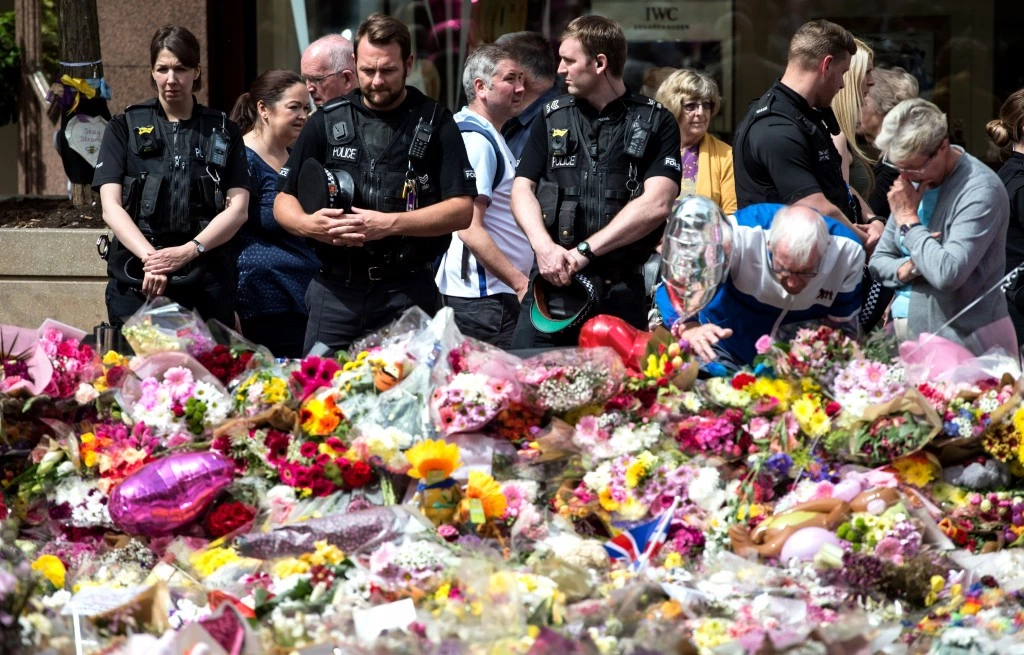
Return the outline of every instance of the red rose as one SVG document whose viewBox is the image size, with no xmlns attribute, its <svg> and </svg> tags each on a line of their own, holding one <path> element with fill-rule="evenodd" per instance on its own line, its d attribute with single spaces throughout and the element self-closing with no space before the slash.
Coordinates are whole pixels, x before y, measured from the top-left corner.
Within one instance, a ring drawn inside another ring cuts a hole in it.
<svg viewBox="0 0 1024 655">
<path fill-rule="evenodd" d="M 329 495 L 334 492 L 335 488 L 331 482 L 325 478 L 321 478 L 314 481 L 312 488 L 313 494 L 315 496 L 321 497 Z"/>
<path fill-rule="evenodd" d="M 124 377 L 126 368 L 119 366 L 114 366 L 107 370 L 106 375 L 106 380 L 108 388 L 114 388 L 118 386 Z"/>
<path fill-rule="evenodd" d="M 215 539 L 231 533 L 241 528 L 250 522 L 255 516 L 255 509 L 240 502 L 235 501 L 220 505 L 213 510 L 208 517 L 206 523 L 207 530 Z"/>
<path fill-rule="evenodd" d="M 215 450 L 222 453 L 229 453 L 231 448 L 231 441 L 229 437 L 225 435 L 215 438 L 211 445 L 211 450 Z"/>
<path fill-rule="evenodd" d="M 732 379 L 731 384 L 732 387 L 737 390 L 743 390 L 748 386 L 756 382 L 756 377 L 747 373 L 739 373 Z"/>
<path fill-rule="evenodd" d="M 346 488 L 351 489 L 360 488 L 367 485 L 373 478 L 373 471 L 371 467 L 364 462 L 354 462 L 352 466 L 342 472 L 343 478 Z"/>
</svg>

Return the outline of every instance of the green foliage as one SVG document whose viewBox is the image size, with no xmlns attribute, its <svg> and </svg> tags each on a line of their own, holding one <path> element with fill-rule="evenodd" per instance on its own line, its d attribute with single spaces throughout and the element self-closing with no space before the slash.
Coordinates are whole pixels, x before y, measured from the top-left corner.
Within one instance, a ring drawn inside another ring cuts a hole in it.
<svg viewBox="0 0 1024 655">
<path fill-rule="evenodd" d="M 58 16 L 57 0 L 42 0 L 40 28 L 41 34 L 41 68 L 48 84 L 52 84 L 60 79 L 60 38 Z"/>
<path fill-rule="evenodd" d="M 20 77 L 21 57 L 21 52 L 17 45 L 15 37 L 15 15 L 13 11 L 0 13 L 0 127 L 17 121 L 17 102 Z"/>
</svg>

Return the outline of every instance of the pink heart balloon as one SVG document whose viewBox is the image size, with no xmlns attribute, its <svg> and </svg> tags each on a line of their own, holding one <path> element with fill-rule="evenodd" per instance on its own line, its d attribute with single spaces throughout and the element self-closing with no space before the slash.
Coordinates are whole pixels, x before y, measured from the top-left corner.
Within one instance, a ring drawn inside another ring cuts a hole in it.
<svg viewBox="0 0 1024 655">
<path fill-rule="evenodd" d="M 231 460 L 215 452 L 201 452 L 171 455 L 150 463 L 118 484 L 111 492 L 108 506 L 111 517 L 116 527 L 126 533 L 151 537 L 169 534 L 199 518 L 223 489 L 231 483 L 235 468 Z"/>
</svg>

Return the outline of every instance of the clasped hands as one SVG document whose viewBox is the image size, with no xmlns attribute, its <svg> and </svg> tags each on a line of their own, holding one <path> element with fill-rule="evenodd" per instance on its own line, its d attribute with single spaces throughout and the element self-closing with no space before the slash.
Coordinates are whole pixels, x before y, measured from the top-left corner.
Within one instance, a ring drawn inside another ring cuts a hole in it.
<svg viewBox="0 0 1024 655">
<path fill-rule="evenodd" d="M 353 207 L 349 213 L 342 209 L 321 209 L 311 215 L 311 237 L 330 245 L 362 247 L 366 242 L 378 240 L 391 235 L 397 218 L 392 214 Z"/>
<path fill-rule="evenodd" d="M 143 293 L 148 297 L 160 295 L 165 291 L 169 275 L 178 270 L 198 256 L 196 245 L 190 241 L 182 245 L 153 250 L 142 257 L 144 275 L 142 286 Z"/>
<path fill-rule="evenodd" d="M 566 248 L 550 241 L 547 246 L 536 251 L 538 269 L 541 275 L 552 284 L 556 286 L 567 286 L 571 281 L 574 275 L 587 266 L 589 260 L 575 248 Z"/>
</svg>

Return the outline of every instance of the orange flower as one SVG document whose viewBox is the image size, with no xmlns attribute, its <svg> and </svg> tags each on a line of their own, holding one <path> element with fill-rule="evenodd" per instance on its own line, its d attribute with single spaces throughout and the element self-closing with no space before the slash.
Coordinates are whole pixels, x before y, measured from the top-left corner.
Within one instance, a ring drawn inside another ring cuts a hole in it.
<svg viewBox="0 0 1024 655">
<path fill-rule="evenodd" d="M 507 507 L 507 500 L 501 489 L 501 485 L 491 476 L 480 471 L 470 471 L 464 502 L 468 505 L 468 501 L 474 499 L 480 499 L 486 519 L 500 518 L 504 515 Z"/>
<path fill-rule="evenodd" d="M 340 423 L 343 417 L 341 410 L 337 408 L 333 395 L 328 395 L 323 398 L 314 398 L 307 401 L 302 408 L 300 415 L 303 431 L 312 436 L 327 436 L 333 433 Z"/>
</svg>

